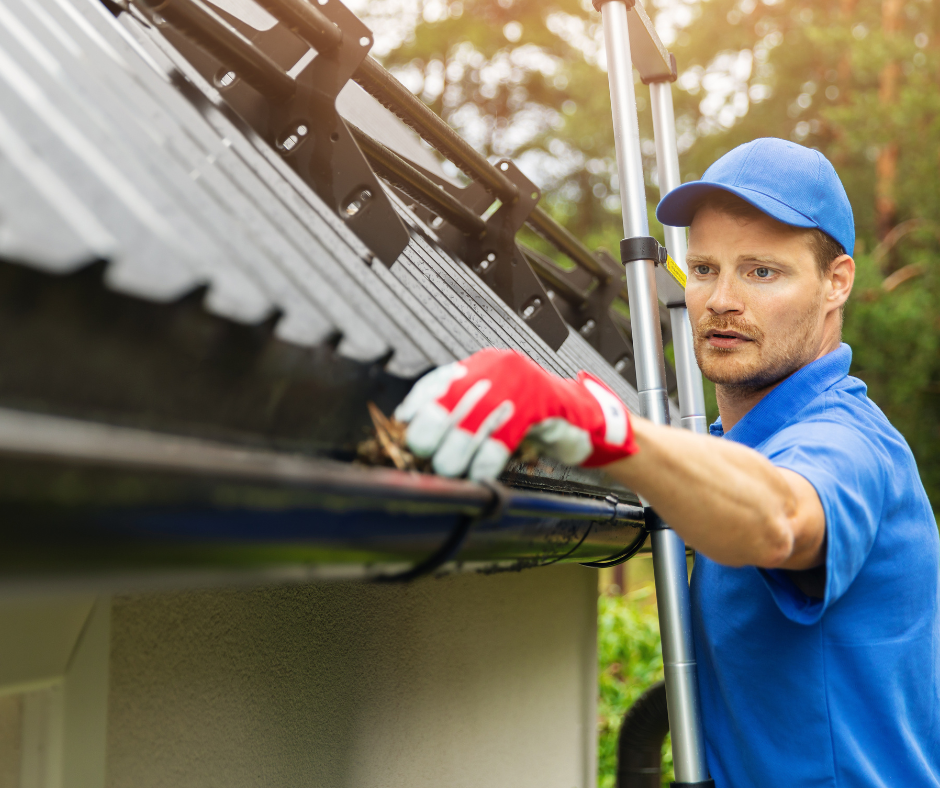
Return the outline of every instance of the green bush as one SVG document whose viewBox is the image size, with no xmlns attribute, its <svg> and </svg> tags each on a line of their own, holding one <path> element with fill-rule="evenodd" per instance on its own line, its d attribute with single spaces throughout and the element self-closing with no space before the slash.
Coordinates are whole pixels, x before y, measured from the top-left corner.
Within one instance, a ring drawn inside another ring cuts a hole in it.
<svg viewBox="0 0 940 788">
<path fill-rule="evenodd" d="M 663 678 L 661 647 L 656 607 L 651 602 L 652 588 L 646 587 L 624 596 L 603 594 L 599 597 L 598 614 L 599 704 L 598 708 L 599 754 L 598 788 L 614 788 L 616 777 L 616 760 L 617 738 L 624 713 L 649 686 Z M 663 761 L 663 787 L 667 787 L 673 778 L 671 745 L 667 736 Z"/>
</svg>

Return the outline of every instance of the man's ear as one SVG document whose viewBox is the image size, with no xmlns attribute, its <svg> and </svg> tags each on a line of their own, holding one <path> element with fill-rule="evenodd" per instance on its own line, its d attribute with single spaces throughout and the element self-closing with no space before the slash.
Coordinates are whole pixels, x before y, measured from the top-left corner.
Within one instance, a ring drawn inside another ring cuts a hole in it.
<svg viewBox="0 0 940 788">
<path fill-rule="evenodd" d="M 849 254 L 843 254 L 832 261 L 827 277 L 832 285 L 827 299 L 836 309 L 842 307 L 849 297 L 854 283 L 856 268 L 854 259 Z"/>
</svg>

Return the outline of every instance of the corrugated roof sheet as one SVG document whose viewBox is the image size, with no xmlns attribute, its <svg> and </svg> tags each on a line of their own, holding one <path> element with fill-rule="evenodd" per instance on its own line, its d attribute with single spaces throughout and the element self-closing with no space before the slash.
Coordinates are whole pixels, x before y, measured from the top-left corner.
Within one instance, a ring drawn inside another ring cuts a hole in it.
<svg viewBox="0 0 940 788">
<path fill-rule="evenodd" d="M 228 109 L 216 91 L 158 33 L 125 13 L 116 18 L 97 0 L 0 0 L 0 259 L 63 275 L 97 260 L 106 260 L 105 284 L 112 290 L 149 301 L 169 303 L 204 287 L 204 307 L 211 314 L 246 325 L 272 320 L 275 338 L 298 347 L 328 346 L 339 356 L 409 380 L 436 366 L 489 346 L 520 349 L 549 370 L 568 377 L 585 368 L 604 380 L 635 410 L 636 392 L 575 330 L 555 353 L 463 263 L 439 248 L 433 232 L 392 195 L 413 239 L 396 264 L 387 269 L 279 156 Z"/>
</svg>

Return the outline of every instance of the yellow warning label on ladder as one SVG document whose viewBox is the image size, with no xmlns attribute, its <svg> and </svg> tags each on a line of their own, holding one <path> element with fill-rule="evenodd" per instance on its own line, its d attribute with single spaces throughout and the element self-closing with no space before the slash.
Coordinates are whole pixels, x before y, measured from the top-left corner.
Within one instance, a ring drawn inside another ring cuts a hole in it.
<svg viewBox="0 0 940 788">
<path fill-rule="evenodd" d="M 684 290 L 687 282 L 687 277 L 678 264 L 674 261 L 672 257 L 667 255 L 666 268 L 673 277 Z"/>
</svg>

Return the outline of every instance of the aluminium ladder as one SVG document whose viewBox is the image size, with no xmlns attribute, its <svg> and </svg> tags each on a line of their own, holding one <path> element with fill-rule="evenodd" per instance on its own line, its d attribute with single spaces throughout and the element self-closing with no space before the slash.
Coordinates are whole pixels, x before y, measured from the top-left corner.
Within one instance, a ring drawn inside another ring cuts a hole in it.
<svg viewBox="0 0 940 788">
<path fill-rule="evenodd" d="M 666 51 L 642 7 L 633 0 L 593 0 L 603 20 L 625 238 L 621 246 L 621 257 L 625 265 L 641 415 L 659 424 L 670 424 L 658 300 L 667 306 L 672 327 L 682 427 L 701 433 L 707 432 L 701 374 L 694 357 L 692 334 L 684 297 L 686 240 L 684 228 L 665 227 L 665 238 L 671 257 L 650 237 L 633 75 L 634 65 L 650 91 L 660 192 L 664 195 L 680 184 L 671 83 L 676 77 L 675 59 Z M 687 564 L 684 541 L 663 523 L 644 501 L 650 530 L 662 644 L 667 701 L 676 778 L 673 788 L 714 787 L 707 771 L 692 633 Z"/>
</svg>

